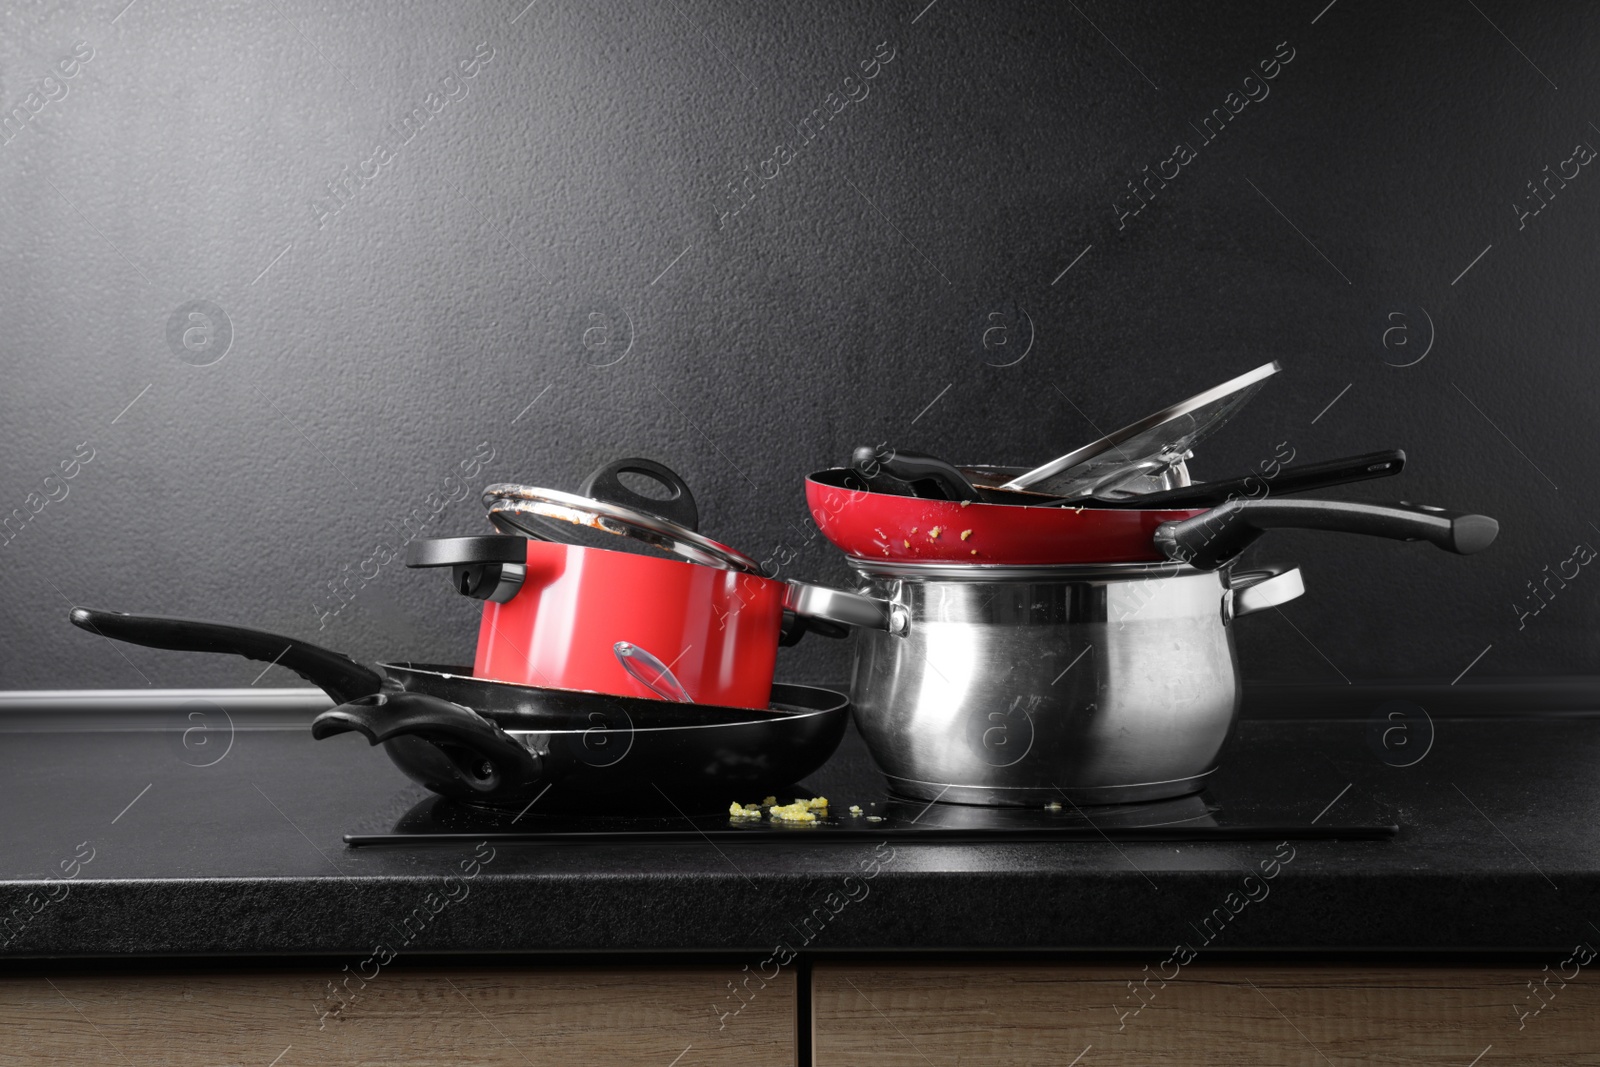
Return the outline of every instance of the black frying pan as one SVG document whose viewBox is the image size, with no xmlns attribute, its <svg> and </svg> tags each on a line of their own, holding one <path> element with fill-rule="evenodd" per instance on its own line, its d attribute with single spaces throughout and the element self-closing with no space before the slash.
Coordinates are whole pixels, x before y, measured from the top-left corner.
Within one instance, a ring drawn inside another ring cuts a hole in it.
<svg viewBox="0 0 1600 1067">
<path fill-rule="evenodd" d="M 852 468 L 870 490 L 935 499 L 1029 506 L 1060 506 L 1157 510 L 1214 507 L 1236 499 L 1251 499 L 1312 491 L 1400 474 L 1407 458 L 1402 450 L 1388 450 L 1293 467 L 1282 467 L 1272 476 L 1256 472 L 1219 481 L 1142 494 L 1080 496 L 1071 498 L 992 487 L 986 482 L 1006 479 L 1024 472 L 1021 468 L 959 468 L 932 455 L 902 450 L 880 451 L 862 445 L 852 453 Z"/>
<path fill-rule="evenodd" d="M 339 653 L 296 639 L 232 625 L 74 608 L 72 624 L 109 638 L 155 648 L 223 653 L 281 665 L 327 692 L 339 704 L 314 719 L 311 732 L 319 739 L 354 730 L 379 745 L 408 777 L 442 795 L 479 804 L 521 805 L 555 783 L 565 792 L 597 794 L 702 793 L 713 790 L 769 791 L 798 781 L 819 768 L 837 750 L 849 716 L 849 700 L 842 694 L 809 686 L 774 684 L 771 710 L 764 712 L 496 682 L 472 677 L 469 668 L 410 663 L 363 665 Z"/>
</svg>

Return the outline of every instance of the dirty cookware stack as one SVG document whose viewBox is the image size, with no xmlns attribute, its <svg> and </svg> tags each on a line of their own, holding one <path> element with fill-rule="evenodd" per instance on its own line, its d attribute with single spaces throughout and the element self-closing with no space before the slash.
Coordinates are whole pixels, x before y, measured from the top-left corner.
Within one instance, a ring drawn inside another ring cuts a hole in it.
<svg viewBox="0 0 1600 1067">
<path fill-rule="evenodd" d="M 1275 362 L 1217 386 L 1031 471 L 993 466 L 957 467 L 928 456 L 858 448 L 851 466 L 815 472 L 805 483 L 810 514 L 828 541 L 845 553 L 860 582 L 854 592 L 905 618 L 902 628 L 858 630 L 851 694 L 859 729 L 894 792 L 920 799 L 991 805 L 1128 802 L 1177 796 L 1203 788 L 1236 721 L 1241 691 L 1232 622 L 1304 594 L 1295 566 L 1237 567 L 1238 554 L 1269 528 L 1297 527 L 1424 541 L 1463 555 L 1487 548 L 1499 529 L 1492 518 L 1403 503 L 1383 505 L 1300 497 L 1289 492 L 1398 473 L 1404 453 L 1381 453 L 1294 470 L 1275 461 L 1246 477 L 1216 487 L 1191 482 L 1187 468 L 1194 447 L 1279 370 Z"/>
<path fill-rule="evenodd" d="M 1240 698 L 1233 620 L 1298 598 L 1305 589 L 1294 566 L 1239 567 L 1238 555 L 1267 529 L 1292 526 L 1424 541 L 1463 555 L 1488 546 L 1498 530 L 1492 518 L 1408 504 L 1382 505 L 1301 497 L 1308 490 L 1398 473 L 1405 457 L 1397 451 L 1294 467 L 1281 457 L 1238 479 L 1196 484 L 1187 471 L 1194 447 L 1278 372 L 1270 363 L 1035 468 L 951 465 L 929 455 L 859 448 L 848 466 L 813 473 L 804 484 L 811 516 L 855 572 L 854 588 L 842 589 L 767 576 L 751 557 L 701 534 L 693 492 L 672 470 L 645 458 L 608 463 L 573 492 L 524 484 L 491 484 L 482 497 L 495 533 L 412 541 L 407 566 L 445 571 L 455 593 L 482 602 L 474 663 L 470 667 L 406 662 L 365 665 L 299 640 L 230 625 L 76 609 L 73 624 L 110 638 L 158 647 L 235 654 L 287 667 L 324 689 L 338 704 L 312 724 L 315 737 L 360 732 L 416 781 L 452 799 L 522 808 L 552 786 L 581 795 L 767 792 L 814 773 L 837 749 L 850 711 L 892 790 L 910 798 L 987 805 L 1125 802 L 1176 796 L 1202 789 L 1235 722 Z M 811 631 L 855 641 L 851 694 L 773 682 L 778 649 Z M 605 549 L 578 542 L 587 530 L 623 538 Z"/>
</svg>

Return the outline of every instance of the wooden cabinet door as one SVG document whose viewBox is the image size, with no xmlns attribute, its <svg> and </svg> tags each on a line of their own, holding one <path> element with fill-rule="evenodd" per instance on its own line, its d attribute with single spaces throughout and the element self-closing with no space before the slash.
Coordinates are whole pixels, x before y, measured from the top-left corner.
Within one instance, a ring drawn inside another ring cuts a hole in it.
<svg viewBox="0 0 1600 1067">
<path fill-rule="evenodd" d="M 1580 968 L 1572 961 L 1486 966 L 1283 965 L 1209 962 L 1200 958 L 1162 985 L 1160 961 L 1080 964 L 816 964 L 813 974 L 813 1035 L 816 1067 L 922 1067 L 972 1063 L 1031 1067 L 1222 1064 L 1238 1067 L 1257 1065 L 1429 1064 L 1488 1067 L 1511 1064 L 1600 1064 L 1600 963 Z"/>
<path fill-rule="evenodd" d="M 351 979 L 341 1000 L 329 1000 L 326 986 L 347 976 L 335 968 L 288 971 L 32 976 L 0 977 L 0 1066 L 54 1064 L 295 1067 L 329 1064 L 423 1065 L 579 1065 L 645 1063 L 665 1067 L 787 1065 L 794 1063 L 795 985 L 788 971 L 735 1001 L 726 986 L 745 977 L 738 967 L 727 966 L 578 968 L 574 967 L 409 969 L 379 972 L 369 983 Z"/>
</svg>

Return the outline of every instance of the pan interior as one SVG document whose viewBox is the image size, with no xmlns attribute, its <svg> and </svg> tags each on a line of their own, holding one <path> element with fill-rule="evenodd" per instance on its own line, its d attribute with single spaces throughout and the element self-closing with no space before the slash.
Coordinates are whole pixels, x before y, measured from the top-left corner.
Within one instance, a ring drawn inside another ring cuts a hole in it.
<svg viewBox="0 0 1600 1067">
<path fill-rule="evenodd" d="M 774 724 L 830 715 L 848 709 L 849 697 L 832 689 L 774 682 L 771 703 L 766 711 L 703 705 L 702 710 L 727 714 L 726 721 L 648 726 L 636 724 L 675 706 L 663 701 L 579 690 L 532 686 L 474 678 L 470 667 L 405 661 L 379 664 L 381 669 L 405 688 L 427 693 L 433 688 L 429 682 L 452 685 L 455 700 L 499 722 L 511 733 L 527 732 L 579 735 L 586 734 L 664 732 Z M 508 717 L 473 706 L 472 695 L 523 695 L 535 705 L 543 697 L 558 697 L 567 709 L 552 714 L 587 721 L 578 708 L 590 706 L 609 721 L 611 713 L 622 710 L 629 726 L 592 725 L 558 729 L 532 727 L 520 731 L 516 722 L 502 722 Z"/>
</svg>

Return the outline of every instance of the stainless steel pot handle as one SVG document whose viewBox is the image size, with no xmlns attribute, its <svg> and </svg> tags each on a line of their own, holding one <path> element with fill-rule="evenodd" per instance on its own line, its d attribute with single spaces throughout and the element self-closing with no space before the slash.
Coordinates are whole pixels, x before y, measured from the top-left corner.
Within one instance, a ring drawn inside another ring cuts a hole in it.
<svg viewBox="0 0 1600 1067">
<path fill-rule="evenodd" d="M 1232 613 L 1235 618 L 1289 602 L 1303 595 L 1305 590 L 1301 572 L 1297 566 L 1275 566 L 1231 574 L 1229 578 L 1229 590 L 1232 594 Z"/>
<path fill-rule="evenodd" d="M 909 629 L 909 615 L 906 609 L 889 601 L 819 585 L 792 581 L 787 584 L 784 597 L 784 607 L 802 617 L 818 619 L 847 626 L 883 630 L 902 637 Z"/>
</svg>

